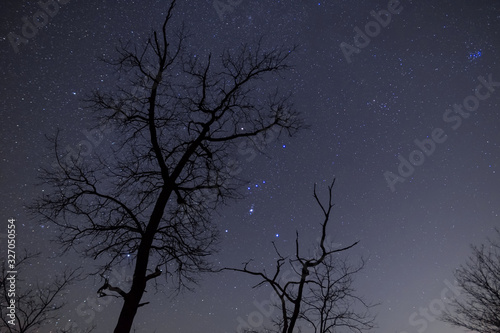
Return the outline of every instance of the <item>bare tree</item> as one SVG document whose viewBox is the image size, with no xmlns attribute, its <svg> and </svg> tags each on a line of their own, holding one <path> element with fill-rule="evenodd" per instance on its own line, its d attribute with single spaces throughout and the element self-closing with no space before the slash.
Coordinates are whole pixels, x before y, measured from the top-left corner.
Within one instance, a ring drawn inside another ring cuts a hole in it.
<svg viewBox="0 0 500 333">
<path fill-rule="evenodd" d="M 321 209 L 324 216 L 321 226 L 321 235 L 319 243 L 319 249 L 310 257 L 303 256 L 300 251 L 298 231 L 296 237 L 294 257 L 285 257 L 280 252 L 273 241 L 273 245 L 278 258 L 276 262 L 274 273 L 269 274 L 265 271 L 256 271 L 249 268 L 250 261 L 246 262 L 243 268 L 224 268 L 228 270 L 240 272 L 259 277 L 262 281 L 253 288 L 266 284 L 270 285 L 279 300 L 276 306 L 280 311 L 280 315 L 275 323 L 281 333 L 292 333 L 301 319 L 312 325 L 317 333 L 323 333 L 334 332 L 335 328 L 343 326 L 357 332 L 374 327 L 373 319 L 368 310 L 373 306 L 364 302 L 361 298 L 356 296 L 352 287 L 353 276 L 363 268 L 364 262 L 357 266 L 350 266 L 346 260 L 339 259 L 337 255 L 354 247 L 358 242 L 353 243 L 345 247 L 335 248 L 326 243 L 327 227 L 332 209 L 334 179 L 329 187 L 329 197 L 327 206 L 322 203 L 316 193 L 316 184 L 314 188 L 314 199 Z M 359 305 L 363 308 L 358 313 Z M 286 265 L 290 267 L 286 272 Z"/>
<path fill-rule="evenodd" d="M 119 58 L 108 62 L 117 68 L 119 80 L 128 79 L 109 93 L 97 89 L 87 101 L 101 124 L 113 124 L 116 130 L 111 134 L 113 143 L 108 150 L 93 151 L 92 158 L 84 158 L 83 152 L 63 159 L 58 136 L 54 138 L 57 170 L 45 169 L 41 179 L 53 189 L 35 204 L 35 211 L 60 228 L 59 242 L 66 248 L 73 248 L 82 254 L 104 262 L 96 274 L 105 274 L 112 267 L 125 261 L 133 263 L 133 283 L 127 292 L 105 280 L 98 293 L 102 296 L 111 294 L 123 298 L 124 303 L 114 332 L 130 332 L 138 308 L 148 303 L 141 301 L 148 284 L 163 275 L 174 281 L 177 288 L 190 287 L 199 272 L 210 269 L 209 257 L 216 249 L 218 232 L 211 222 L 212 213 L 229 199 L 238 198 L 238 180 L 228 161 L 236 147 L 244 140 L 258 140 L 270 135 L 278 136 L 283 132 L 292 136 L 303 124 L 290 102 L 290 94 L 280 94 L 277 85 L 281 74 L 289 68 L 288 60 L 294 48 L 266 47 L 262 40 L 254 45 L 242 45 L 239 49 L 225 51 L 215 57 L 209 54 L 205 57 L 186 48 L 187 35 L 183 27 L 176 30 L 171 25 L 176 1 L 172 1 L 160 31 L 155 31 L 142 48 L 123 44 L 117 49 Z M 129 87 L 140 90 L 141 94 L 131 93 Z M 99 133 L 97 126 L 93 133 Z"/>
<path fill-rule="evenodd" d="M 61 309 L 65 306 L 63 295 L 66 292 L 69 285 L 77 280 L 79 276 L 78 269 L 67 270 L 61 274 L 54 277 L 51 282 L 41 284 L 41 281 L 27 281 L 19 277 L 32 275 L 26 270 L 31 261 L 38 257 L 41 253 L 36 253 L 30 254 L 25 251 L 22 257 L 18 258 L 16 264 L 16 274 L 8 273 L 3 265 L 2 270 L 2 274 L 0 282 L 0 297 L 2 301 L 2 310 L 7 309 L 7 314 L 1 317 L 0 325 L 2 332 L 17 333 L 21 333 L 34 332 L 39 328 L 57 319 Z M 13 312 L 7 307 L 13 305 Z"/>
<path fill-rule="evenodd" d="M 488 245 L 472 246 L 472 254 L 465 265 L 456 270 L 455 277 L 461 290 L 461 294 L 455 299 L 451 300 L 451 308 L 446 310 L 440 319 L 452 325 L 481 333 L 485 333 L 500 332 L 500 230 L 497 230 L 497 240 L 490 240 Z"/>
</svg>

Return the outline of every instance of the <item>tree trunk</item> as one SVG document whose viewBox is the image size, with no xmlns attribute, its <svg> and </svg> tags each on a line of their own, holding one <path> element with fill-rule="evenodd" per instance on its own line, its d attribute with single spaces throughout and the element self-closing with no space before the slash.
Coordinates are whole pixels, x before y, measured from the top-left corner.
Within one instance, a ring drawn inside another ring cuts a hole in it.
<svg viewBox="0 0 500 333">
<path fill-rule="evenodd" d="M 302 301 L 304 286 L 306 283 L 306 279 L 309 274 L 306 264 L 302 264 L 301 280 L 300 281 L 297 296 L 294 303 L 294 310 L 292 315 L 290 319 L 290 322 L 287 333 L 293 333 L 296 323 L 300 313 L 300 309 Z"/>
<path fill-rule="evenodd" d="M 145 290 L 147 281 L 146 276 L 151 246 L 156 232 L 164 212 L 165 207 L 172 192 L 172 187 L 170 186 L 167 188 L 165 187 L 160 194 L 156 203 L 138 250 L 132 285 L 130 290 L 124 298 L 124 302 L 114 333 L 130 333 L 134 319 L 142 297 Z"/>
<path fill-rule="evenodd" d="M 117 324 L 114 330 L 114 333 L 130 333 L 134 319 L 144 291 L 144 289 L 135 282 L 132 287 L 124 301 Z"/>
</svg>

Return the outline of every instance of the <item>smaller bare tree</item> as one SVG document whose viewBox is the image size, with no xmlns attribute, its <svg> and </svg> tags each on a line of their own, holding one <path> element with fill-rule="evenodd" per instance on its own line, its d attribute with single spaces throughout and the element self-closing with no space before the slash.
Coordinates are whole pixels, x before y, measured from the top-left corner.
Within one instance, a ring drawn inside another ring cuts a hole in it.
<svg viewBox="0 0 500 333">
<path fill-rule="evenodd" d="M 451 308 L 445 311 L 440 319 L 445 322 L 455 326 L 482 333 L 487 333 L 500 332 L 500 230 L 497 230 L 497 240 L 489 240 L 489 245 L 472 246 L 472 254 L 466 264 L 455 271 L 455 277 L 461 290 L 461 295 L 457 298 L 451 301 Z"/>
<path fill-rule="evenodd" d="M 242 268 L 224 268 L 228 270 L 240 272 L 260 277 L 261 281 L 254 288 L 267 284 L 271 286 L 279 301 L 275 305 L 280 311 L 280 316 L 275 322 L 280 333 L 293 333 L 300 319 L 314 327 L 316 333 L 325 333 L 334 332 L 335 328 L 343 326 L 357 332 L 374 327 L 374 318 L 369 311 L 373 305 L 368 304 L 355 295 L 353 287 L 353 275 L 360 271 L 364 265 L 364 260 L 357 266 L 348 265 L 348 260 L 335 256 L 354 247 L 359 242 L 343 247 L 337 247 L 326 244 L 327 226 L 333 206 L 333 193 L 334 179 L 328 188 L 329 198 L 327 205 L 323 204 L 316 193 L 316 184 L 314 188 L 314 198 L 321 209 L 324 216 L 321 226 L 321 236 L 319 242 L 319 249 L 310 257 L 303 256 L 300 251 L 298 231 L 296 237 L 294 257 L 284 257 L 273 242 L 273 246 L 278 257 L 274 273 L 269 275 L 266 271 L 255 271 L 249 268 L 250 261 L 246 262 Z M 290 265 L 290 271 L 284 272 L 286 263 Z M 284 278 L 285 275 L 293 277 Z M 358 311 L 361 306 L 362 310 Z"/>
<path fill-rule="evenodd" d="M 14 296 L 10 288 L 12 275 L 6 271 L 5 266 L 3 266 L 0 282 L 0 297 L 2 304 L 2 309 L 5 309 L 10 302 L 14 299 L 15 309 L 11 316 L 2 316 L 0 323 L 1 332 L 12 333 L 23 333 L 32 332 L 58 318 L 59 311 L 66 305 L 62 297 L 71 283 L 79 278 L 79 269 L 74 269 L 65 271 L 61 274 L 56 276 L 50 283 L 43 284 L 38 281 L 29 282 L 24 279 L 19 278 L 19 276 L 28 276 L 28 274 L 20 274 L 15 276 L 16 287 Z M 27 266 L 36 258 L 40 256 L 40 253 L 29 253 L 25 251 L 21 258 L 17 259 L 16 268 L 17 272 L 24 273 Z"/>
</svg>

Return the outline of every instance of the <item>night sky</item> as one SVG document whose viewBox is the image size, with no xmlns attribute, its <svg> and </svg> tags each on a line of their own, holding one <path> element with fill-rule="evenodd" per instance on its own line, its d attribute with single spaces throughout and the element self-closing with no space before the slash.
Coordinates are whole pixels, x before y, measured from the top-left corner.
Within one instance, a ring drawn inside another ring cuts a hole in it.
<svg viewBox="0 0 500 333">
<path fill-rule="evenodd" d="M 357 277 L 358 294 L 373 303 L 379 302 L 376 333 L 462 332 L 435 321 L 442 295 L 452 295 L 453 272 L 470 254 L 469 244 L 482 244 L 499 224 L 500 186 L 500 49 L 500 0 L 392 1 L 230 1 L 179 1 L 174 15 L 176 23 L 183 21 L 193 34 L 189 44 L 201 56 L 256 41 L 263 34 L 268 44 L 300 45 L 291 59 L 294 69 L 283 78 L 282 90 L 292 92 L 296 108 L 301 111 L 310 127 L 292 138 L 283 137 L 269 141 L 255 158 L 235 151 L 248 184 L 242 188 L 245 198 L 224 208 L 214 220 L 222 232 L 221 251 L 212 259 L 217 265 L 238 267 L 243 261 L 254 259 L 257 267 L 271 269 L 275 260 L 272 240 L 284 254 L 293 249 L 295 233 L 298 229 L 303 248 L 314 246 L 322 216 L 311 194 L 316 181 L 320 195 L 326 195 L 327 186 L 335 176 L 334 213 L 327 232 L 330 242 L 345 245 L 361 240 L 349 255 L 355 260 L 359 255 L 368 258 L 366 268 Z M 38 169 L 54 161 L 46 137 L 61 128 L 64 147 L 76 148 L 90 128 L 90 117 L 81 99 L 94 88 L 113 87 L 113 70 L 96 58 L 111 56 L 119 39 L 142 43 L 163 21 L 169 1 L 101 1 L 61 0 L 59 11 L 46 14 L 47 24 L 36 31 L 24 31 L 27 42 L 18 45 L 8 37 L 11 32 L 23 37 L 23 17 L 30 21 L 41 8 L 36 1 L 3 1 L 0 19 L 1 91 L 0 204 L 2 256 L 6 256 L 7 219 L 16 218 L 18 247 L 45 253 L 19 276 L 30 282 L 49 281 L 59 272 L 80 262 L 91 268 L 92 260 L 83 260 L 72 251 L 61 256 L 52 241 L 58 231 L 31 218 L 24 207 L 44 190 L 35 186 Z M 149 288 L 143 299 L 152 303 L 140 308 L 134 322 L 138 332 L 236 332 L 239 323 L 257 310 L 256 304 L 269 300 L 270 288 L 251 289 L 259 280 L 235 272 L 204 276 L 195 292 L 185 292 L 172 299 Z M 122 302 L 95 298 L 102 281 L 90 278 L 73 286 L 65 297 L 68 302 L 57 323 L 47 324 L 40 332 L 54 332 L 72 322 L 77 329 L 96 324 L 98 332 L 110 332 L 114 328 Z M 115 279 L 126 289 L 129 270 L 116 269 Z M 382 15 L 382 28 L 370 11 L 392 10 L 390 22 Z M 360 30 L 365 33 L 365 24 L 371 37 L 354 39 Z M 110 140 L 104 140 L 92 150 L 105 149 Z M 224 12 L 213 5 L 232 3 Z"/>
</svg>

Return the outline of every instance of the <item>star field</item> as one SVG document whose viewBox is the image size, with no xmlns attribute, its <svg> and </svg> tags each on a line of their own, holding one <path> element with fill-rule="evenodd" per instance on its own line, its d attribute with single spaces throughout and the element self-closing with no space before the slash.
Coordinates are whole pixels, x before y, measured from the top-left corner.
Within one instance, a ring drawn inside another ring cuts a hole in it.
<svg viewBox="0 0 500 333">
<path fill-rule="evenodd" d="M 296 230 L 300 234 L 301 246 L 313 250 L 323 217 L 313 198 L 313 184 L 317 183 L 319 195 L 326 195 L 327 186 L 335 176 L 333 216 L 327 232 L 330 242 L 343 245 L 361 240 L 349 255 L 367 257 L 367 266 L 357 277 L 357 289 L 368 301 L 381 303 L 376 310 L 378 327 L 373 332 L 417 333 L 426 322 L 425 332 L 457 333 L 462 331 L 437 322 L 431 304 L 453 280 L 453 271 L 468 258 L 471 243 L 482 244 L 499 224 L 500 190 L 500 63 L 500 2 L 492 0 L 466 1 L 399 1 L 399 11 L 377 34 L 364 27 L 376 20 L 370 11 L 389 10 L 391 1 L 338 1 L 329 2 L 297 1 L 180 1 L 174 13 L 175 24 L 185 23 L 192 36 L 187 48 L 203 60 L 210 51 L 217 57 L 223 49 L 234 49 L 244 42 L 254 42 L 263 35 L 267 45 L 299 45 L 291 60 L 293 69 L 284 76 L 279 88 L 292 94 L 295 107 L 301 111 L 309 127 L 292 138 L 280 136 L 234 151 L 245 185 L 240 189 L 243 199 L 231 202 L 213 217 L 220 230 L 220 252 L 213 257 L 215 265 L 237 267 L 251 258 L 253 267 L 271 270 L 275 260 L 273 241 L 283 254 L 294 250 Z M 64 147 L 68 151 L 88 142 L 91 151 L 101 151 L 114 142 L 111 134 L 99 143 L 92 142 L 87 135 L 92 121 L 81 100 L 93 89 L 106 89 L 118 79 L 112 69 L 97 58 L 111 56 L 119 40 L 144 43 L 165 16 L 168 2 L 156 0 L 79 1 L 64 0 L 42 28 L 23 34 L 24 16 L 30 21 L 41 8 L 37 1 L 10 1 L 3 5 L 0 27 L 2 142 L 0 149 L 1 220 L 0 243 L 5 244 L 7 219 L 16 218 L 18 247 L 44 253 L 22 276 L 27 282 L 48 281 L 58 272 L 77 263 L 93 268 L 92 259 L 83 259 L 73 252 L 61 253 L 53 241 L 57 228 L 31 218 L 24 207 L 47 189 L 37 184 L 37 171 L 55 161 L 46 138 L 61 128 Z M 144 300 L 152 303 L 139 310 L 134 324 L 138 332 L 234 332 L 270 295 L 270 287 L 251 289 L 259 280 L 229 272 L 203 275 L 194 293 L 186 291 L 174 297 L 164 279 L 160 279 L 162 293 L 149 288 Z M 54 332 L 69 325 L 77 329 L 97 325 L 97 332 L 111 332 L 121 309 L 121 300 L 96 298 L 102 282 L 97 276 L 77 283 L 64 296 L 67 302 L 57 321 L 42 328 L 41 333 Z M 474 94 L 479 84 L 481 94 L 488 94 L 466 118 L 453 108 Z M 109 278 L 124 289 L 130 284 L 131 267 L 119 267 Z M 441 129 L 447 140 L 438 142 L 430 155 L 414 142 L 434 139 L 434 129 Z M 415 155 L 414 171 L 404 178 L 399 170 L 401 157 L 408 160 Z M 405 180 L 395 182 L 393 192 L 384 174 L 388 171 Z M 341 47 L 343 42 L 358 50 L 347 57 Z M 371 40 L 366 45 L 356 36 L 358 29 Z M 459 128 L 452 127 L 459 120 L 447 121 L 444 115 L 461 118 Z M 12 41 L 11 32 L 25 39 L 27 43 Z M 420 309 L 429 309 L 429 318 L 420 314 Z"/>
</svg>

